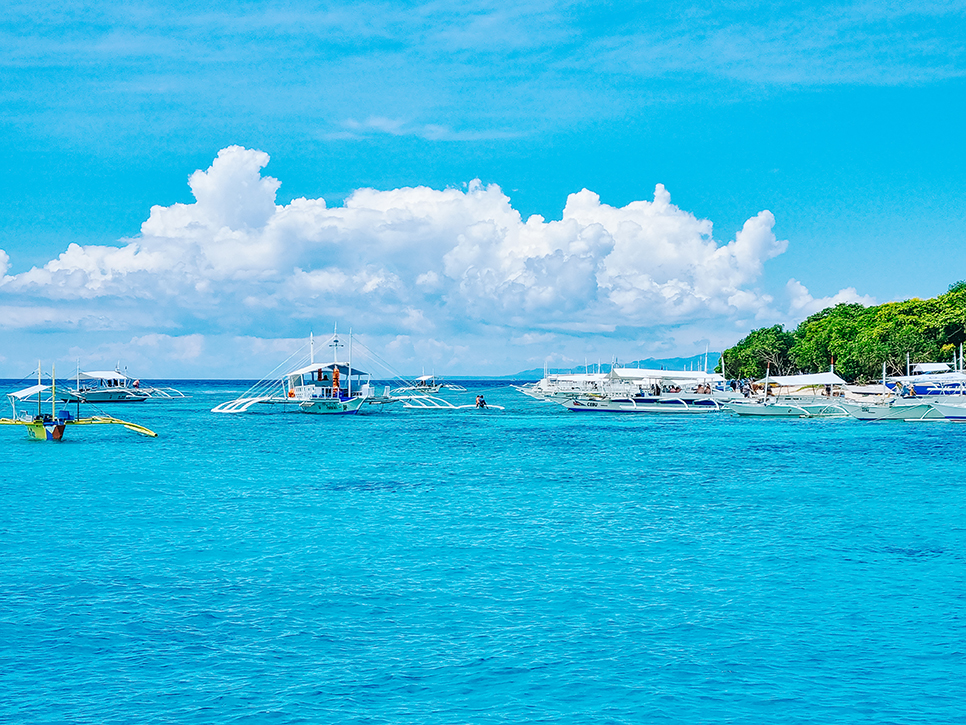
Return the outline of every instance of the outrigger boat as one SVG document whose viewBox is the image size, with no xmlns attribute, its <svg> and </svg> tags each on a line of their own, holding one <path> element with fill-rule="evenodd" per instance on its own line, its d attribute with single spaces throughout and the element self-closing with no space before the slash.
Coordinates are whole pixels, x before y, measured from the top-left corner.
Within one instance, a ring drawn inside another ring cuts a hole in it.
<svg viewBox="0 0 966 725">
<path fill-rule="evenodd" d="M 849 414 L 841 404 L 842 389 L 846 382 L 832 372 L 827 373 L 774 376 L 768 375 L 757 384 L 764 384 L 765 395 L 761 398 L 731 401 L 725 405 L 731 411 L 742 416 L 811 418 L 816 417 L 844 417 Z M 770 389 L 772 385 L 779 387 L 779 395 L 770 397 Z M 811 388 L 812 394 L 804 394 L 800 391 Z M 796 393 L 783 393 L 780 391 L 796 389 Z M 827 394 L 823 395 L 816 394 L 819 389 L 823 389 Z"/>
<path fill-rule="evenodd" d="M 450 383 L 445 383 L 434 375 L 422 375 L 414 380 L 410 385 L 393 389 L 392 394 L 408 393 L 418 395 L 434 395 L 444 389 L 456 392 L 466 392 L 466 388 L 462 386 Z"/>
<path fill-rule="evenodd" d="M 159 398 L 166 399 L 187 397 L 175 388 L 142 386 L 139 380 L 116 369 L 112 371 L 78 371 L 73 379 L 77 382 L 73 393 L 86 402 L 99 403 L 141 402 L 150 398 Z"/>
<path fill-rule="evenodd" d="M 55 379 L 52 372 L 51 385 L 44 385 L 42 381 L 42 372 L 38 366 L 38 381 L 36 385 L 7 395 L 12 408 L 13 418 L 0 418 L 0 425 L 19 425 L 25 427 L 29 438 L 37 440 L 61 441 L 68 426 L 81 425 L 120 425 L 129 430 L 151 437 L 157 437 L 157 434 L 146 427 L 110 416 L 99 416 L 81 417 L 79 407 L 82 400 L 68 391 L 58 393 Z M 26 410 L 26 402 L 35 395 L 37 399 L 37 413 Z M 73 416 L 67 408 L 58 409 L 58 404 L 77 403 L 77 414 Z M 43 408 L 45 403 L 50 403 L 50 414 L 44 414 Z M 43 397 L 49 393 L 46 401 Z"/>
<path fill-rule="evenodd" d="M 590 387 L 590 391 L 566 394 L 554 389 L 553 380 L 544 388 L 549 394 L 545 397 L 575 412 L 655 413 L 662 414 L 698 414 L 720 412 L 726 402 L 738 397 L 737 393 L 717 388 L 724 383 L 724 378 L 717 374 L 698 371 L 676 371 L 644 370 L 632 368 L 616 368 L 600 379 L 584 379 L 579 381 L 582 387 Z M 565 387 L 575 381 L 563 381 Z"/>
<path fill-rule="evenodd" d="M 838 404 L 852 417 L 864 421 L 876 421 L 891 420 L 914 421 L 942 420 L 946 417 L 929 401 L 911 398 L 897 398 L 874 404 L 861 401 L 843 401 Z"/>
<path fill-rule="evenodd" d="M 607 373 L 552 374 L 545 371 L 544 378 L 535 383 L 513 387 L 521 393 L 539 400 L 560 403 L 572 411 L 686 413 L 715 412 L 722 409 L 722 403 L 739 395 L 723 389 L 724 378 L 718 374 L 701 371 L 677 371 L 615 367 Z"/>
<path fill-rule="evenodd" d="M 311 414 L 356 414 L 365 405 L 379 405 L 393 402 L 387 385 L 381 395 L 377 394 L 371 382 L 370 374 L 352 366 L 352 336 L 349 332 L 349 361 L 338 361 L 338 350 L 345 345 L 339 341 L 337 330 L 328 344 L 334 349 L 334 360 L 330 363 L 316 363 L 314 352 L 314 337 L 310 334 L 308 363 L 286 373 L 280 378 L 266 378 L 252 386 L 242 397 L 216 405 L 211 411 L 217 413 L 237 413 L 248 412 L 257 406 L 270 406 L 283 412 L 299 412 Z"/>
<path fill-rule="evenodd" d="M 883 362 L 881 389 L 882 393 L 875 402 L 849 400 L 838 403 L 851 417 L 865 421 L 899 420 L 906 421 L 940 421 L 945 419 L 958 420 L 960 413 L 958 406 L 964 404 L 964 397 L 957 392 L 940 396 L 932 395 L 920 396 L 913 385 L 907 385 L 903 382 L 907 377 L 889 380 L 886 375 L 886 366 Z M 930 374 L 937 371 L 931 370 L 935 365 L 923 364 L 924 374 Z M 890 389 L 889 382 L 894 382 Z"/>
<path fill-rule="evenodd" d="M 718 374 L 695 370 L 651 370 L 615 367 L 609 373 L 586 375 L 548 376 L 524 393 L 555 402 L 574 412 L 621 413 L 665 413 L 694 415 L 704 413 L 716 413 L 723 409 L 724 403 L 739 394 L 723 389 L 724 378 Z"/>
</svg>

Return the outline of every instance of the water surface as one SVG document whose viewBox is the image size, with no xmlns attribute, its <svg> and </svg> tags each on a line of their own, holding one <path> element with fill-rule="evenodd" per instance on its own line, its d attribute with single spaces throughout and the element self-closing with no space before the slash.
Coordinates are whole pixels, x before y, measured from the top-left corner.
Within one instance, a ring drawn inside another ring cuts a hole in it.
<svg viewBox="0 0 966 725">
<path fill-rule="evenodd" d="M 113 428 L 71 429 L 64 443 L 31 442 L 16 428 L 0 428 L 0 722 L 501 723 L 505 722 L 720 723 L 966 723 L 966 589 L 963 462 L 966 425 L 858 422 L 850 420 L 781 420 L 572 413 L 498 386 L 483 392 L 507 411 L 417 412 L 396 408 L 370 416 L 213 415 L 209 408 L 245 389 L 241 383 L 181 383 L 190 400 L 111 407 L 110 411 L 159 431 L 157 440 Z"/>
</svg>

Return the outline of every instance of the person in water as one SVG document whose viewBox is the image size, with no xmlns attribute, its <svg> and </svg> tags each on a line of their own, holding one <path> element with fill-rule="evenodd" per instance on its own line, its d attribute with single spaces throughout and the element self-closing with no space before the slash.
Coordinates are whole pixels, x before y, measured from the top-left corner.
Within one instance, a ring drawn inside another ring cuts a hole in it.
<svg viewBox="0 0 966 725">
<path fill-rule="evenodd" d="M 483 409 L 487 408 L 486 402 L 483 395 L 481 394 L 476 397 L 476 407 L 479 408 L 483 408 Z"/>
</svg>

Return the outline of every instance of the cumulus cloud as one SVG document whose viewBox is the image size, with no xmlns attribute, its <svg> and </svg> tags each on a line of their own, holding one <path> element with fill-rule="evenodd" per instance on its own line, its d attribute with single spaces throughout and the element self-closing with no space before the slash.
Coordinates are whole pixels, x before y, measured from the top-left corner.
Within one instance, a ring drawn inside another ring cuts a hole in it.
<svg viewBox="0 0 966 725">
<path fill-rule="evenodd" d="M 871 296 L 859 295 L 854 288 L 846 288 L 831 296 L 820 298 L 814 298 L 806 287 L 796 279 L 792 278 L 787 282 L 787 289 L 789 297 L 789 316 L 798 321 L 829 307 L 844 303 L 856 303 L 868 306 L 876 304 L 876 300 Z"/>
<path fill-rule="evenodd" d="M 560 220 L 548 221 L 536 215 L 524 220 L 498 186 L 472 182 L 461 189 L 402 188 L 385 191 L 359 189 L 339 207 L 329 208 L 323 199 L 299 198 L 284 206 L 275 203 L 280 181 L 261 173 L 270 160 L 264 152 L 234 146 L 221 150 L 208 170 L 194 172 L 188 181 L 196 202 L 153 207 L 139 234 L 119 246 L 73 245 L 43 266 L 0 279 L 0 302 L 22 311 L 6 316 L 8 326 L 43 328 L 59 311 L 82 327 L 88 319 L 114 319 L 116 325 L 149 335 L 173 327 L 182 335 L 207 334 L 263 337 L 294 335 L 341 320 L 380 336 L 407 355 L 432 354 L 451 361 L 465 358 L 467 346 L 459 343 L 473 337 L 514 344 L 551 344 L 553 334 L 611 333 L 618 329 L 644 330 L 714 321 L 775 317 L 774 299 L 757 288 L 766 262 L 785 251 L 788 243 L 775 237 L 775 217 L 766 210 L 749 219 L 730 242 L 715 241 L 711 223 L 675 206 L 663 184 L 656 185 L 653 198 L 614 208 L 586 189 L 569 196 Z M 794 279 L 788 286 L 792 312 L 804 314 L 825 300 L 816 300 Z M 852 289 L 828 299 L 862 299 Z M 200 355 L 204 347 L 187 346 L 183 358 Z M 7 255 L 0 250 L 0 273 L 9 270 Z"/>
</svg>

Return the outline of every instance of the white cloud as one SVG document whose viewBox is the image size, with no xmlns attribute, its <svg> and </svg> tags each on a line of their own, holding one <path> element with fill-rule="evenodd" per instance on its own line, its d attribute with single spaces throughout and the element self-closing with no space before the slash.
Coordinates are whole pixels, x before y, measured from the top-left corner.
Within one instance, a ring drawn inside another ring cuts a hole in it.
<svg viewBox="0 0 966 725">
<path fill-rule="evenodd" d="M 826 308 L 843 303 L 858 303 L 868 307 L 877 303 L 872 296 L 859 295 L 855 289 L 850 287 L 841 290 L 834 295 L 821 298 L 814 298 L 806 287 L 796 279 L 792 278 L 787 283 L 787 290 L 789 298 L 789 315 L 796 323 Z"/>
<path fill-rule="evenodd" d="M 6 307 L 2 325 L 22 329 L 52 326 L 133 331 L 142 346 L 152 340 L 176 344 L 158 330 L 178 332 L 177 360 L 195 360 L 206 349 L 200 340 L 184 343 L 192 335 L 271 337 L 327 329 L 337 319 L 397 347 L 401 360 L 421 356 L 449 364 L 496 359 L 494 349 L 572 338 L 569 344 L 586 345 L 587 335 L 698 325 L 703 330 L 687 339 L 710 339 L 705 328 L 728 329 L 735 320 L 767 320 L 780 317 L 771 296 L 758 289 L 766 263 L 788 247 L 774 235 L 775 217 L 766 210 L 749 219 L 731 242 L 715 241 L 711 223 L 673 205 L 669 192 L 658 183 L 653 198 L 614 208 L 586 189 L 569 196 L 559 222 L 533 216 L 524 221 L 499 187 L 474 181 L 462 189 L 403 188 L 384 191 L 357 189 L 341 207 L 329 208 L 322 199 L 299 198 L 284 206 L 275 205 L 280 182 L 261 173 L 270 158 L 262 152 L 234 146 L 221 150 L 209 169 L 192 174 L 189 181 L 196 203 L 153 207 L 139 234 L 119 247 L 75 244 L 43 266 L 0 279 L 0 303 Z M 788 286 L 792 314 L 804 314 L 830 300 L 864 300 L 853 289 L 816 301 L 795 281 Z M 0 250 L 0 272 L 9 270 L 8 256 Z"/>
</svg>

